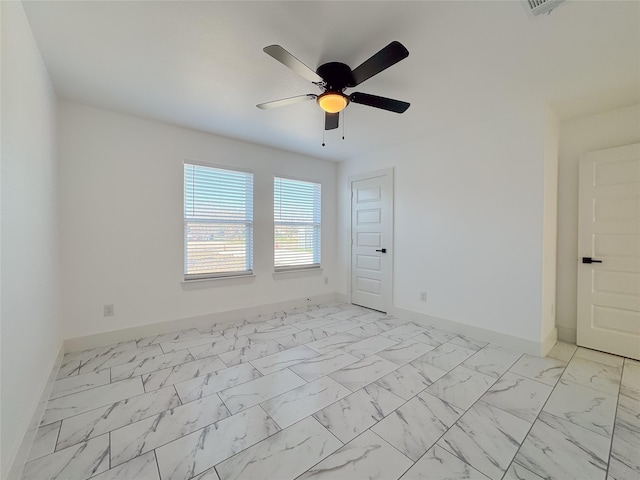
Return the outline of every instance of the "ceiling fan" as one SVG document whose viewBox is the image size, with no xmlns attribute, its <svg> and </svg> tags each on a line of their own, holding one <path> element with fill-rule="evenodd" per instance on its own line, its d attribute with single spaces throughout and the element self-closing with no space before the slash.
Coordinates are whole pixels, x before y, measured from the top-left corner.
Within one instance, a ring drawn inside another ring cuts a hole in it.
<svg viewBox="0 0 640 480">
<path fill-rule="evenodd" d="M 409 107 L 410 103 L 360 92 L 355 92 L 348 95 L 344 94 L 345 89 L 355 87 L 410 55 L 408 51 L 399 41 L 393 41 L 353 70 L 348 65 L 338 62 L 330 62 L 319 66 L 315 72 L 278 44 L 265 47 L 263 51 L 321 89 L 322 93 L 318 95 L 312 93 L 259 104 L 258 108 L 267 109 L 289 105 L 296 103 L 314 99 L 325 113 L 325 130 L 331 130 L 337 128 L 339 124 L 339 113 L 350 103 L 356 103 L 399 113 L 405 112 Z"/>
</svg>

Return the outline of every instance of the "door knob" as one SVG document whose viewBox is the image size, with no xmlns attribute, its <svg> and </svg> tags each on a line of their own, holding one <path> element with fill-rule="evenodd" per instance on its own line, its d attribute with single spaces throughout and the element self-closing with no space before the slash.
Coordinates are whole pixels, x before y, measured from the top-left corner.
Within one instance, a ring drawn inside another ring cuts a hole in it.
<svg viewBox="0 0 640 480">
<path fill-rule="evenodd" d="M 582 257 L 582 262 L 583 264 L 602 263 L 602 260 L 599 260 L 593 259 L 590 257 Z"/>
<path fill-rule="evenodd" d="M 383 249 L 376 249 L 375 251 L 377 252 L 386 253 L 386 248 L 381 248 Z"/>
</svg>

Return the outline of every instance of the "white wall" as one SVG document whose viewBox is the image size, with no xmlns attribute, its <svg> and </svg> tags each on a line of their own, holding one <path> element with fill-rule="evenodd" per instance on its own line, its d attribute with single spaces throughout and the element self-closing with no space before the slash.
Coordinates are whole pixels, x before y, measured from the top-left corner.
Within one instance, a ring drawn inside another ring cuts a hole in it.
<svg viewBox="0 0 640 480">
<path fill-rule="evenodd" d="M 60 315 L 59 296 L 57 170 L 55 117 L 56 100 L 50 80 L 26 19 L 21 2 L 1 2 L 2 101 L 1 194 L 1 280 L 2 290 L 1 319 L 1 447 L 2 479 L 7 478 L 12 464 L 21 465 L 19 448 L 34 414 L 61 345 L 59 329 Z"/>
<path fill-rule="evenodd" d="M 349 176 L 388 167 L 395 167 L 394 307 L 400 308 L 499 332 L 537 343 L 541 342 L 543 236 L 544 159 L 546 116 L 544 108 L 528 108 L 517 112 L 441 134 L 421 139 L 389 150 L 341 164 L 339 172 L 339 240 L 341 247 L 341 292 L 348 292 L 349 233 Z M 427 291 L 427 303 L 419 302 L 419 291 Z"/>
<path fill-rule="evenodd" d="M 575 343 L 576 336 L 577 306 L 577 278 L 578 256 L 577 246 L 578 230 L 578 173 L 579 157 L 583 153 L 640 142 L 640 105 L 635 105 L 563 122 L 560 127 L 559 160 L 558 238 L 557 288 L 557 318 L 559 339 Z"/>
<path fill-rule="evenodd" d="M 336 248 L 336 164 L 257 145 L 176 127 L 70 103 L 61 102 L 59 115 L 60 137 L 64 337 L 68 338 L 154 323 L 335 292 Z M 183 274 L 183 160 L 192 160 L 253 170 L 254 174 L 255 201 L 254 260 L 255 278 L 215 280 L 184 286 L 181 282 Z M 322 239 L 323 273 L 273 276 L 273 198 L 273 174 L 287 175 L 321 182 L 323 222 Z M 103 304 L 114 304 L 115 316 L 103 318 Z M 323 284 L 326 276 L 330 284 Z"/>
</svg>

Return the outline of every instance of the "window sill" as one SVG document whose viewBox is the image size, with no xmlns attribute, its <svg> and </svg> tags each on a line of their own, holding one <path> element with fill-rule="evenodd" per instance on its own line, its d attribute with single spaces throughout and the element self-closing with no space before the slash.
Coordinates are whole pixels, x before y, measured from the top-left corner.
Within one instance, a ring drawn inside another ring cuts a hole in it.
<svg viewBox="0 0 640 480">
<path fill-rule="evenodd" d="M 273 272 L 272 274 L 274 278 L 285 278 L 305 276 L 310 276 L 316 274 L 320 274 L 324 271 L 322 267 L 315 268 L 305 268 L 295 269 L 283 271 Z"/>
<path fill-rule="evenodd" d="M 186 280 L 184 279 L 180 282 L 184 290 L 190 287 L 195 288 L 202 288 L 208 285 L 218 285 L 226 283 L 238 284 L 247 283 L 242 280 L 251 281 L 257 276 L 254 274 L 248 274 L 244 275 L 237 275 L 214 277 Z"/>
</svg>

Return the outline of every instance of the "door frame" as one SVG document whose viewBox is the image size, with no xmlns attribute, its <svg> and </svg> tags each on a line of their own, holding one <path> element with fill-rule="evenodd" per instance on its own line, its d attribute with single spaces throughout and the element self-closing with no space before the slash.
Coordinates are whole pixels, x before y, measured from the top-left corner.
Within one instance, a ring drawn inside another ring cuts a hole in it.
<svg viewBox="0 0 640 480">
<path fill-rule="evenodd" d="M 348 300 L 351 305 L 352 301 L 353 283 L 352 285 L 353 247 L 352 241 L 353 237 L 353 183 L 358 181 L 370 179 L 382 176 L 388 176 L 391 181 L 392 190 L 391 195 L 391 232 L 389 242 L 390 271 L 389 276 L 391 280 L 389 287 L 389 300 L 390 304 L 386 306 L 386 312 L 390 313 L 394 305 L 394 247 L 395 225 L 395 186 L 394 167 L 387 168 L 350 176 L 348 177 L 349 205 L 350 209 L 349 218 L 349 234 L 348 243 L 349 249 L 348 276 L 349 280 L 348 285 Z"/>
</svg>

